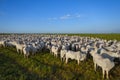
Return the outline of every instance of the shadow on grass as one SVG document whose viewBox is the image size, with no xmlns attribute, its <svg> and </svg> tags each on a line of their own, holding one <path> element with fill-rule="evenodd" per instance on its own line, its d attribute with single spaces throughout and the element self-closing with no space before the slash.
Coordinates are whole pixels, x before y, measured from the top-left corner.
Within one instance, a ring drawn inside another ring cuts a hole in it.
<svg viewBox="0 0 120 80">
<path fill-rule="evenodd" d="M 16 54 L 16 50 L 13 48 L 8 48 L 8 52 L 10 51 L 9 55 L 7 56 L 7 51 L 3 50 L 6 54 L 2 53 L 0 53 L 0 75 L 0 80 L 9 80 L 13 79 L 12 77 L 10 76 L 15 77 L 14 78 L 14 80 L 46 80 L 89 80 L 87 79 L 96 80 L 101 80 L 101 76 L 102 72 L 101 68 L 99 69 L 98 67 L 97 72 L 97 73 L 91 72 L 94 71 L 91 67 L 93 67 L 93 64 L 91 58 L 86 61 L 84 62 L 86 63 L 81 62 L 80 66 L 76 65 L 76 61 L 72 60 L 69 61 L 71 62 L 65 65 L 65 63 L 60 61 L 61 60 L 50 55 L 47 54 L 50 54 L 45 52 L 38 53 L 34 56 L 30 56 L 30 58 L 26 60 L 25 58 L 24 60 L 22 55 L 20 56 L 17 55 L 19 54 Z M 111 75 L 110 73 L 110 76 L 111 80 L 114 80 L 115 77 L 117 77 L 116 80 L 119 79 L 119 74 L 116 75 L 116 73 L 120 73 L 119 71 L 120 67 L 119 65 L 120 64 L 116 65 L 115 70 L 114 68 Z M 19 60 L 21 60 L 26 62 L 27 66 L 25 66 L 19 63 Z M 8 68 L 10 68 L 10 72 L 5 70 Z M 12 52 L 15 55 L 11 55 Z M 5 65 L 1 65 L 5 63 L 7 64 Z M 5 79 L 1 79 L 2 78 L 4 78 L 5 76 Z M 14 66 L 11 65 L 15 64 L 14 65 Z M 3 71 L 1 69 L 4 69 Z M 98 74 L 99 71 L 100 74 Z M 19 58 L 18 60 L 18 56 Z M 3 68 L 4 66 L 5 68 Z M 33 69 L 31 68 L 33 67 Z M 31 63 L 28 63 L 29 62 Z M 32 64 L 32 67 L 31 66 Z"/>
<path fill-rule="evenodd" d="M 7 55 L 6 56 L 6 52 L 4 53 L 0 53 L 0 63 L 2 64 L 6 63 L 6 65 L 0 65 L 0 69 L 2 67 L 4 67 L 4 70 L 8 68 L 9 70 L 4 71 L 0 71 L 3 73 L 0 73 L 1 77 L 0 75 L 0 78 L 3 78 L 3 80 L 10 79 L 19 80 L 17 79 L 22 80 L 42 80 L 40 79 L 45 80 L 53 79 L 52 80 L 60 79 L 58 80 L 63 79 L 61 80 L 66 79 L 65 75 L 64 77 L 59 74 L 61 73 L 57 71 L 60 70 L 65 71 L 65 73 L 63 75 L 65 74 L 68 78 L 69 71 L 70 72 L 73 74 L 75 75 L 71 78 L 76 80 L 82 76 L 83 77 L 85 76 L 79 73 L 80 74 L 78 74 L 69 67 L 66 66 L 66 67 L 61 66 L 65 63 L 61 63 L 61 65 L 57 65 L 54 61 L 54 64 L 50 64 L 49 62 L 47 63 L 43 61 L 43 63 L 41 60 L 37 59 L 33 56 L 31 58 L 35 64 L 38 63 L 36 64 L 42 65 L 48 67 L 52 68 L 51 69 L 51 72 L 49 73 L 46 72 L 46 74 L 45 72 L 46 76 L 41 76 L 40 74 L 30 70 L 28 70 L 28 67 L 25 67 L 19 63 L 13 58 Z M 7 48 L 7 50 L 9 50 L 14 53 L 16 54 L 16 50 L 12 48 Z M 68 73 L 67 71 L 66 73 L 66 69 L 69 69 Z M 41 71 L 41 69 L 38 69 L 38 71 Z M 41 54 L 39 55 L 43 55 L 45 54 Z M 7 74 L 8 73 L 10 74 Z M 12 78 L 13 77 L 15 78 Z"/>
<path fill-rule="evenodd" d="M 0 79 L 3 80 L 19 80 L 17 79 L 22 80 L 41 80 L 41 79 L 38 74 L 35 73 L 30 71 L 26 68 L 17 63 L 15 60 L 7 56 L 3 53 L 0 52 Z"/>
<path fill-rule="evenodd" d="M 73 75 L 74 74 L 74 76 L 72 78 L 72 80 L 77 80 L 81 78 L 84 78 L 85 76 L 83 74 L 79 73 L 76 72 L 76 70 L 72 70 L 70 67 L 64 66 L 63 67 L 64 63 L 65 62 L 60 63 L 60 65 L 58 65 L 54 62 L 53 64 L 43 62 L 38 59 L 37 59 L 33 57 L 32 59 L 37 63 L 40 64 L 44 65 L 48 67 L 51 67 L 52 69 L 52 70 L 51 74 L 56 76 L 57 72 L 59 74 L 58 71 L 58 70 L 62 70 L 66 72 L 68 71 L 66 70 L 69 70 L 68 75 L 70 71 Z M 57 78 L 61 80 L 62 79 L 62 80 L 66 78 L 62 78 L 62 76 L 61 77 L 62 74 L 61 72 L 61 75 L 58 75 L 57 74 Z M 50 76 L 49 74 L 48 78 Z M 70 75 L 69 77 L 71 77 Z"/>
</svg>

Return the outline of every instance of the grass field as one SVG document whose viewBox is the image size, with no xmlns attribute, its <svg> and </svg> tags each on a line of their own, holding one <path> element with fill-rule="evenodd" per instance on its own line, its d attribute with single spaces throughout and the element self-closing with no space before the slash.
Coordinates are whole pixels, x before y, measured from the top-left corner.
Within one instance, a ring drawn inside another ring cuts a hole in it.
<svg viewBox="0 0 120 80">
<path fill-rule="evenodd" d="M 69 60 L 69 63 L 67 64 L 61 61 L 59 57 L 57 58 L 52 55 L 51 54 L 46 52 L 42 53 L 38 53 L 34 56 L 30 56 L 28 59 L 24 58 L 22 54 L 19 54 L 17 53 L 15 48 L 0 48 L 0 80 L 102 80 L 102 72 L 101 68 L 98 68 L 96 73 L 94 70 L 94 68 L 92 58 L 89 59 L 85 61 L 80 63 L 80 65 L 79 66 L 75 60 Z M 110 72 L 110 80 L 120 80 L 120 64 L 117 64 Z"/>
<path fill-rule="evenodd" d="M 110 33 L 112 34 L 67 34 L 70 36 L 76 35 L 81 36 L 92 37 L 97 38 L 95 37 L 108 40 L 116 40 L 120 41 L 120 34 L 118 33 L 119 34 L 114 34 Z"/>
<path fill-rule="evenodd" d="M 48 52 L 38 53 L 34 56 L 30 56 L 28 59 L 24 58 L 22 54 L 19 54 L 17 53 L 15 48 L 0 48 L 0 80 L 102 80 L 102 72 L 101 68 L 98 68 L 96 73 L 94 70 L 94 68 L 92 58 L 89 59 L 85 61 L 80 63 L 80 65 L 79 66 L 75 60 L 69 60 L 69 62 L 67 65 L 66 63 L 61 61 L 59 57 L 57 58 L 52 55 Z M 101 38 L 103 39 L 112 40 L 116 39 L 116 40 L 120 41 L 120 34 L 68 34 L 68 36 L 76 35 L 80 36 L 95 37 Z M 120 64 L 119 62 L 110 72 L 110 80 L 120 80 Z"/>
</svg>

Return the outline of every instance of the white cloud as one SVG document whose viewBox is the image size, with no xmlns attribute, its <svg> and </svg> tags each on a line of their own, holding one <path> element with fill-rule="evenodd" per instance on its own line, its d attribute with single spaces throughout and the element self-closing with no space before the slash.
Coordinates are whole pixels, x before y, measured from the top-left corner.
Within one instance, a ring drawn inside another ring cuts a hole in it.
<svg viewBox="0 0 120 80">
<path fill-rule="evenodd" d="M 66 14 L 68 15 L 65 15 L 61 17 L 59 18 L 63 20 L 65 19 L 68 19 L 72 16 L 70 14 Z"/>
<path fill-rule="evenodd" d="M 70 15 L 71 14 L 66 14 L 66 15 L 59 17 L 48 18 L 50 19 L 48 20 L 63 20 L 72 19 L 76 19 L 81 17 L 81 15 L 80 14 L 76 14 Z"/>
<path fill-rule="evenodd" d="M 57 20 L 57 18 L 55 17 L 53 18 L 48 18 L 48 20 Z"/>
</svg>

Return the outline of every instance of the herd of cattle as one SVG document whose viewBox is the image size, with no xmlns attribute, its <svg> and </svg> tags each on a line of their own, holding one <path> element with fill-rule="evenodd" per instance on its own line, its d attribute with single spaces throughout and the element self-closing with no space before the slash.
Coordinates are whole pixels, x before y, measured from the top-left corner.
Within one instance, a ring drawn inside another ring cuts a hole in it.
<svg viewBox="0 0 120 80">
<path fill-rule="evenodd" d="M 87 59 L 91 56 L 93 57 L 94 67 L 96 71 L 96 67 L 99 66 L 102 68 L 103 75 L 103 79 L 106 72 L 106 77 L 109 78 L 108 73 L 109 75 L 109 72 L 115 65 L 114 59 L 116 58 L 120 59 L 120 42 L 116 40 L 109 40 L 109 41 L 97 38 L 87 37 L 74 36 L 60 35 L 42 35 L 32 34 L 16 35 L 12 34 L 10 35 L 0 35 L 0 46 L 7 47 L 15 47 L 18 53 L 21 53 L 25 55 L 23 56 L 28 58 L 29 56 L 37 54 L 37 52 L 40 52 L 48 50 L 52 54 L 56 57 L 59 57 L 60 55 L 61 60 L 66 62 L 67 64 L 68 62 L 68 60 L 71 59 L 77 60 L 77 61 L 79 65 L 79 62 Z"/>
</svg>

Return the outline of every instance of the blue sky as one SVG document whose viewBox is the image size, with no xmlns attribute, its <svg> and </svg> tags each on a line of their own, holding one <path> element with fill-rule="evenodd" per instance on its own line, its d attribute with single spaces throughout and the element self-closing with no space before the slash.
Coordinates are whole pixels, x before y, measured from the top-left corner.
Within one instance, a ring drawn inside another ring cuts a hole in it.
<svg viewBox="0 0 120 80">
<path fill-rule="evenodd" d="M 120 33 L 120 0 L 0 0 L 0 34 L 1 32 L 18 33 Z"/>
</svg>

